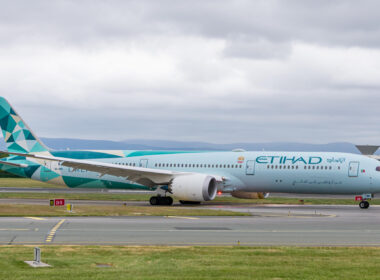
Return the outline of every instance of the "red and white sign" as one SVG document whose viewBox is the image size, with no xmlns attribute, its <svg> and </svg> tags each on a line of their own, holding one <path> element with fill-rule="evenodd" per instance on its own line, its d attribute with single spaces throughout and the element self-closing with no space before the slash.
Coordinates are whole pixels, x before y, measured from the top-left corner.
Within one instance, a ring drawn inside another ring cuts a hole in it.
<svg viewBox="0 0 380 280">
<path fill-rule="evenodd" d="M 54 202 L 54 206 L 64 206 L 65 204 L 65 199 L 55 199 Z"/>
<path fill-rule="evenodd" d="M 363 197 L 361 196 L 356 196 L 355 199 L 355 201 L 362 201 L 363 199 Z"/>
</svg>

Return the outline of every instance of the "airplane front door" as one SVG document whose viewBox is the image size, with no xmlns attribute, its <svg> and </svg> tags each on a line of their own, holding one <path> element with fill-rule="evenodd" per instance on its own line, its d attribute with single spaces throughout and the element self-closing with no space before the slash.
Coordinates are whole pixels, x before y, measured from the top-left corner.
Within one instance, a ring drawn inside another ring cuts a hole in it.
<svg viewBox="0 0 380 280">
<path fill-rule="evenodd" d="M 348 176 L 351 177 L 358 177 L 359 169 L 359 162 L 350 162 L 349 165 Z"/>
</svg>

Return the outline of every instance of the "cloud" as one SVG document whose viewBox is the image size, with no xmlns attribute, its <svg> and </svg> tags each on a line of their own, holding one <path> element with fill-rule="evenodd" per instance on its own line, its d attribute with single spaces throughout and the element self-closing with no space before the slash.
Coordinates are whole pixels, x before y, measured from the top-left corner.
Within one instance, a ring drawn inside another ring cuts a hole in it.
<svg viewBox="0 0 380 280">
<path fill-rule="evenodd" d="M 291 54 L 291 43 L 278 43 L 272 42 L 265 40 L 255 40 L 240 38 L 236 38 L 232 39 L 230 38 L 227 42 L 227 44 L 224 50 L 224 55 L 232 57 L 242 58 L 263 59 L 283 59 L 287 57 Z"/>
<path fill-rule="evenodd" d="M 377 113 L 380 83 L 380 60 L 378 16 L 379 12 L 376 1 L 227 1 L 143 1 L 20 1 L 7 3 L 0 13 L 0 91 L 39 135 L 49 137 L 76 137 L 117 140 L 132 138 L 145 138 L 223 142 L 301 141 L 316 143 L 346 141 L 378 144 L 380 118 Z"/>
</svg>

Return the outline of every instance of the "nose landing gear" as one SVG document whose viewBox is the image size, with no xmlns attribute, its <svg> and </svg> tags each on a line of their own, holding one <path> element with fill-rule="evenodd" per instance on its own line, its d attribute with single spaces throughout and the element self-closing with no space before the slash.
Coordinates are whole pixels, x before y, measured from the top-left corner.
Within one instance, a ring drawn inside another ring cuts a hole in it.
<svg viewBox="0 0 380 280">
<path fill-rule="evenodd" d="M 359 206 L 361 209 L 365 209 L 369 208 L 370 205 L 369 200 L 371 200 L 373 196 L 372 194 L 364 194 L 362 195 L 356 196 L 355 199 L 357 201 L 361 201 L 359 202 Z"/>
<path fill-rule="evenodd" d="M 364 200 L 363 200 L 359 203 L 359 207 L 362 209 L 366 209 L 369 208 L 370 204 L 368 201 Z"/>
</svg>

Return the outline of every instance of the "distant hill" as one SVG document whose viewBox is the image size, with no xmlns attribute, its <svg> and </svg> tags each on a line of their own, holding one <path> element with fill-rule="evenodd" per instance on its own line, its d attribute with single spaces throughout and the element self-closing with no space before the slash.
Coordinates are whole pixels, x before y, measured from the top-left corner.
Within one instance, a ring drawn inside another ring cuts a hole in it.
<svg viewBox="0 0 380 280">
<path fill-rule="evenodd" d="M 216 144 L 204 142 L 189 142 L 181 141 L 159 140 L 148 140 L 136 139 L 121 141 L 95 140 L 62 138 L 42 138 L 41 140 L 49 147 L 53 149 L 62 150 L 70 149 L 73 150 L 85 149 L 98 150 L 117 150 L 121 149 L 126 150 L 207 150 L 214 151 L 219 150 L 224 151 L 228 151 L 239 148 L 249 151 L 258 151 L 262 150 L 269 151 L 307 151 L 340 152 L 359 153 L 354 144 L 345 142 L 341 142 L 322 144 L 315 144 L 284 142 L 262 143 L 242 143 L 220 144 Z"/>
<path fill-rule="evenodd" d="M 58 150 L 80 150 L 84 149 L 89 150 L 171 150 L 184 150 L 188 151 L 195 150 L 224 151 L 229 151 L 240 148 L 249 151 L 299 151 L 332 152 L 338 152 L 359 153 L 354 144 L 345 142 L 341 142 L 322 144 L 314 144 L 287 142 L 259 143 L 242 143 L 218 144 L 203 142 L 169 141 L 171 140 L 149 140 L 135 139 L 120 141 L 98 140 L 81 139 L 61 138 L 40 138 L 50 148 Z M 4 141 L 0 141 L 0 149 L 4 150 L 5 146 Z"/>
</svg>

